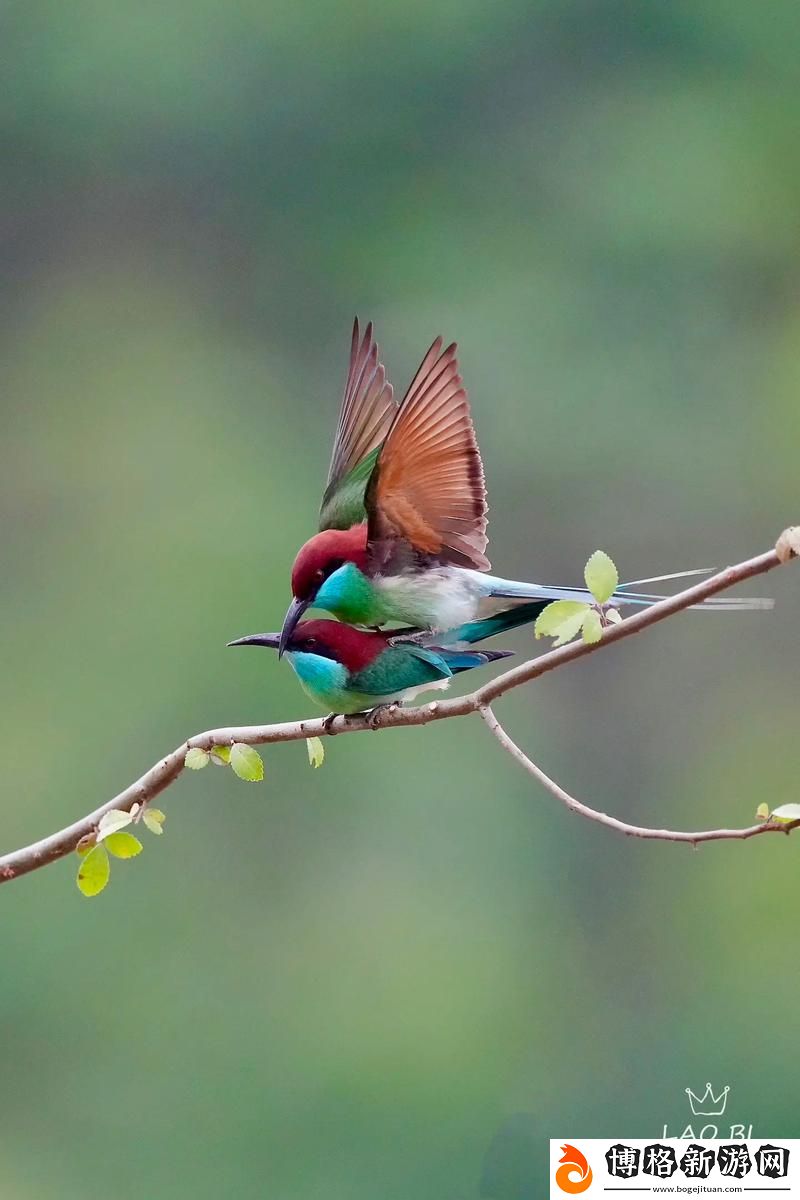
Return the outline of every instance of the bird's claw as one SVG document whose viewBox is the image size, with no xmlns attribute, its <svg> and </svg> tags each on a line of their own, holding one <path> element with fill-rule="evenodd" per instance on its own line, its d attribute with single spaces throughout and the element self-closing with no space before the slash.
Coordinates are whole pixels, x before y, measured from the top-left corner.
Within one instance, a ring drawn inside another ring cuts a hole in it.
<svg viewBox="0 0 800 1200">
<path fill-rule="evenodd" d="M 395 702 L 378 705 L 367 713 L 365 719 L 367 724 L 371 730 L 375 731 L 381 727 L 383 713 L 395 712 L 398 706 Z"/>
<path fill-rule="evenodd" d="M 337 732 L 333 727 L 337 719 L 341 716 L 346 723 L 361 720 L 372 730 L 376 730 L 381 727 L 382 717 L 385 712 L 395 712 L 399 705 L 395 702 L 380 704 L 371 709 L 359 712 L 341 714 L 334 711 L 324 718 L 322 722 L 323 731 L 330 736 L 335 736 Z"/>
</svg>

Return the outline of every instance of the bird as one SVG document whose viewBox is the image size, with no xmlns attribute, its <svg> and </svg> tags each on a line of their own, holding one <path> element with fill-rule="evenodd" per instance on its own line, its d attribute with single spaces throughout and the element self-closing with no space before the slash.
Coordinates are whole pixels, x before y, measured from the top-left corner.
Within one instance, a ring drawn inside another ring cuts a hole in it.
<svg viewBox="0 0 800 1200">
<path fill-rule="evenodd" d="M 398 406 L 382 363 L 371 321 L 361 336 L 358 318 L 354 320 L 348 369 L 317 533 L 298 551 L 291 572 L 292 598 L 282 628 L 278 654 L 286 651 L 293 631 L 309 606 L 325 610 L 345 622 L 374 630 L 395 623 L 442 632 L 531 599 L 592 601 L 586 589 L 516 581 L 492 575 L 487 557 L 487 502 L 484 472 L 454 342 L 444 349 L 442 337 L 435 338 Z M 660 595 L 628 590 L 635 585 L 623 583 L 609 600 L 612 605 L 650 605 L 664 598 Z M 705 609 L 769 608 L 769 601 L 725 597 L 697 605 Z M 639 585 L 704 573 L 705 569 L 636 580 Z"/>
<path fill-rule="evenodd" d="M 538 601 L 507 610 L 490 617 L 437 634 L 412 628 L 389 630 L 364 630 L 336 620 L 318 619 L 300 621 L 292 631 L 284 652 L 307 695 L 333 717 L 338 714 L 362 713 L 411 700 L 424 691 L 446 689 L 455 675 L 510 656 L 511 651 L 471 649 L 475 643 L 536 619 L 548 602 Z M 228 646 L 258 646 L 279 649 L 282 635 L 279 631 L 245 636 L 232 641 Z"/>
</svg>

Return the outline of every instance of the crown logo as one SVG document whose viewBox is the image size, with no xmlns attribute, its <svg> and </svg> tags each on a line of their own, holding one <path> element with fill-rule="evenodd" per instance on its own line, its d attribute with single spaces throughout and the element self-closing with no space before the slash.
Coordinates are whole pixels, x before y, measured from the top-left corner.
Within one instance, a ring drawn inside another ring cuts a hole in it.
<svg viewBox="0 0 800 1200">
<path fill-rule="evenodd" d="M 701 1097 L 696 1096 L 688 1086 L 685 1090 L 689 1100 L 692 1112 L 696 1116 L 719 1116 L 724 1114 L 730 1089 L 727 1084 L 719 1094 L 714 1096 L 711 1083 L 707 1082 L 705 1094 Z"/>
</svg>

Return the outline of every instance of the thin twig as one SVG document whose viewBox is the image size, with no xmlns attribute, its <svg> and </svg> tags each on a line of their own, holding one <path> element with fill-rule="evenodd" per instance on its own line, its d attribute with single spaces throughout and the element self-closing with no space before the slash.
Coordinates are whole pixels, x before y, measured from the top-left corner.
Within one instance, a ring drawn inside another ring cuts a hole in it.
<svg viewBox="0 0 800 1200">
<path fill-rule="evenodd" d="M 486 705 L 479 710 L 482 718 L 502 747 L 557 799 L 571 811 L 585 818 L 630 837 L 671 842 L 681 842 L 696 845 L 702 842 L 722 840 L 743 840 L 765 833 L 788 833 L 798 825 L 799 821 L 785 822 L 767 821 L 741 828 L 724 828 L 701 831 L 674 831 L 633 825 L 588 806 L 568 793 L 529 758 L 513 740 L 497 719 L 490 706 Z"/>
<path fill-rule="evenodd" d="M 765 573 L 800 554 L 800 530 L 795 526 L 780 535 L 776 548 L 729 568 L 604 630 L 601 640 L 595 643 L 574 642 L 510 669 L 466 696 L 405 709 L 394 706 L 379 713 L 375 719 L 338 717 L 330 723 L 321 718 L 266 725 L 221 728 L 194 735 L 148 770 L 142 777 L 111 799 L 70 826 L 0 858 L 0 884 L 37 869 L 72 852 L 82 838 L 96 830 L 100 818 L 110 809 L 130 810 L 134 803 L 146 805 L 173 783 L 183 771 L 186 751 L 193 746 L 208 750 L 215 745 L 231 745 L 234 741 L 259 745 L 380 729 L 414 726 L 479 712 L 485 713 L 491 703 L 508 692 L 547 673 L 641 631 L 739 583 Z M 768 824 L 742 830 L 681 834 L 637 829 L 581 805 L 563 792 L 559 798 L 581 814 L 636 836 L 695 842 L 724 837 L 749 837 L 777 828 Z M 539 779 L 539 770 L 517 749 L 517 755 Z M 541 774 L 541 781 L 552 790 L 558 786 Z M 785 832 L 789 826 L 781 824 L 778 829 Z"/>
</svg>

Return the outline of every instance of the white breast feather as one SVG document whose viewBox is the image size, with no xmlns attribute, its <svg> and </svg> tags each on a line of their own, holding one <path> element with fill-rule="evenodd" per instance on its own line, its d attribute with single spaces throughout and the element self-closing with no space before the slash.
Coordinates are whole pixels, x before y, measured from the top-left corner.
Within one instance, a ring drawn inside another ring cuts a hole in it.
<svg viewBox="0 0 800 1200">
<path fill-rule="evenodd" d="M 456 567 L 441 567 L 418 573 L 409 572 L 393 576 L 379 576 L 374 582 L 392 608 L 397 620 L 441 630 L 454 628 L 473 619 L 481 592 L 467 573 Z"/>
</svg>

